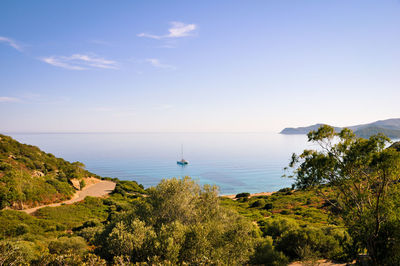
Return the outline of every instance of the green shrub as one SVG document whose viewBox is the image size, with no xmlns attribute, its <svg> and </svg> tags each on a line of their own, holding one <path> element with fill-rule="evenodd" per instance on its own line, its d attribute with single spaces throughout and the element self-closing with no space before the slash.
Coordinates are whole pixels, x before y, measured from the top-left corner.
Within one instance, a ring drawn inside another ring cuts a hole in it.
<svg viewBox="0 0 400 266">
<path fill-rule="evenodd" d="M 250 208 L 251 207 L 253 208 L 257 207 L 260 207 L 264 205 L 265 203 L 265 201 L 260 199 L 255 201 L 251 204 Z"/>
<path fill-rule="evenodd" d="M 29 232 L 29 226 L 28 226 L 25 224 L 21 224 L 17 225 L 15 230 L 15 234 L 18 236 L 25 234 Z"/>
<path fill-rule="evenodd" d="M 80 189 L 83 189 L 86 185 L 85 180 L 83 179 L 81 180 L 80 180 L 79 184 L 80 182 Z"/>
<path fill-rule="evenodd" d="M 281 211 L 280 214 L 285 215 L 287 215 L 291 213 L 289 210 L 285 209 Z"/>
<path fill-rule="evenodd" d="M 346 245 L 351 245 L 351 240 L 347 233 L 337 231 L 330 228 L 321 228 L 307 227 L 303 228 L 292 229 L 283 233 L 277 241 L 276 248 L 292 259 L 303 259 L 312 256 L 321 257 L 331 259 L 343 259 L 347 257 L 346 250 Z"/>
<path fill-rule="evenodd" d="M 244 192 L 242 193 L 240 193 L 235 196 L 235 198 L 246 198 L 250 197 L 250 193 Z"/>
<path fill-rule="evenodd" d="M 281 193 L 286 193 L 291 191 L 292 189 L 288 187 L 284 188 L 281 189 L 277 191 Z"/>
<path fill-rule="evenodd" d="M 0 160 L 0 171 L 7 171 L 12 169 L 12 165 L 8 163 L 4 162 L 1 162 Z"/>
<path fill-rule="evenodd" d="M 64 254 L 74 254 L 81 255 L 87 252 L 87 246 L 83 238 L 79 237 L 61 237 L 60 239 L 54 240 L 50 242 L 48 247 L 51 254 L 61 255 Z"/>
<path fill-rule="evenodd" d="M 137 202 L 135 207 L 131 210 L 109 218 L 109 222 L 98 239 L 97 243 L 100 247 L 100 254 L 110 261 L 117 258 L 128 258 L 132 263 L 139 262 L 151 261 L 155 263 L 190 264 L 223 264 L 230 265 L 243 264 L 247 262 L 254 249 L 254 243 L 258 236 L 254 227 L 250 222 L 233 212 L 219 206 L 216 187 L 206 186 L 202 188 L 189 178 L 164 180 L 155 187 L 148 189 L 148 196 Z"/>
<path fill-rule="evenodd" d="M 266 203 L 264 207 L 265 210 L 269 210 L 273 209 L 273 204 L 271 203 Z"/>
<path fill-rule="evenodd" d="M 21 248 L 16 245 L 14 243 L 7 241 L 0 241 L 0 265 L 15 265 L 24 264 L 28 261 L 25 260 L 24 254 L 21 249 Z"/>
<path fill-rule="evenodd" d="M 282 252 L 278 251 L 276 251 L 272 243 L 273 243 L 272 238 L 268 237 L 258 243 L 256 247 L 254 255 L 251 257 L 250 262 L 252 264 L 260 265 L 283 266 L 288 265 L 289 260 L 288 259 Z"/>
<path fill-rule="evenodd" d="M 284 218 L 276 218 L 274 219 L 270 219 L 266 220 L 266 221 L 262 228 L 263 232 L 268 236 L 270 236 L 274 239 L 281 237 L 283 233 L 293 230 L 297 229 L 300 227 L 298 222 L 296 220 Z"/>
</svg>

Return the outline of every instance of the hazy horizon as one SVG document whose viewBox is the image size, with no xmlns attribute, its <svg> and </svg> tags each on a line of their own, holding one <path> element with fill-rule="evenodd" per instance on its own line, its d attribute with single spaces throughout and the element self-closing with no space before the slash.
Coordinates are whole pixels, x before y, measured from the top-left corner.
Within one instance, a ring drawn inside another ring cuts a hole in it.
<svg viewBox="0 0 400 266">
<path fill-rule="evenodd" d="M 0 5 L 0 132 L 23 133 L 168 133 L 279 132 L 286 127 L 296 127 L 322 123 L 343 127 L 400 117 L 398 105 L 400 77 L 398 73 L 400 66 L 400 2 L 396 0 L 310 1 L 277 0 L 265 1 L 203 1 L 199 2 L 173 1 L 120 2 L 111 4 L 107 1 L 78 1 L 58 2 L 46 1 L 2 1 Z"/>
<path fill-rule="evenodd" d="M 258 133 L 262 134 L 263 133 L 274 133 L 279 134 L 284 128 L 282 128 L 278 131 L 269 130 L 263 131 L 4 131 L 0 132 L 0 133 L 11 134 L 146 134 L 144 133 L 153 134 L 160 134 L 164 133 L 169 134 L 169 133 L 174 134 L 178 133 L 191 134 L 199 134 L 203 133 L 205 134 L 209 133 L 216 134 L 232 133 L 233 134 Z M 305 125 L 301 125 L 298 127 L 304 127 L 311 126 L 317 124 L 327 124 L 329 123 L 318 122 L 313 124 Z M 329 125 L 333 126 L 337 126 L 343 128 L 357 125 L 361 125 L 363 124 L 345 125 L 347 126 L 335 125 Z M 400 119 L 400 118 L 390 118 L 386 119 L 382 119 L 375 121 L 371 121 L 367 124 L 378 121 L 383 120 L 396 119 Z M 294 126 L 287 126 L 286 128 L 297 128 Z"/>
</svg>

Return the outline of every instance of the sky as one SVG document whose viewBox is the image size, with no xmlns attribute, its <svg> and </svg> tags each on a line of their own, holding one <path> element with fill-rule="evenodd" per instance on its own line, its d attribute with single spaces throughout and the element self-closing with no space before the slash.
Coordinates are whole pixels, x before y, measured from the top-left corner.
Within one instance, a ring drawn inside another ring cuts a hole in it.
<svg viewBox="0 0 400 266">
<path fill-rule="evenodd" d="M 24 1 L 2 0 L 0 4 L 0 132 L 268 132 L 278 132 L 285 127 L 305 126 L 321 122 L 337 126 L 347 126 L 391 118 L 400 118 L 400 0 L 287 0 L 211 1 L 106 1 L 96 0 L 44 1 Z"/>
</svg>

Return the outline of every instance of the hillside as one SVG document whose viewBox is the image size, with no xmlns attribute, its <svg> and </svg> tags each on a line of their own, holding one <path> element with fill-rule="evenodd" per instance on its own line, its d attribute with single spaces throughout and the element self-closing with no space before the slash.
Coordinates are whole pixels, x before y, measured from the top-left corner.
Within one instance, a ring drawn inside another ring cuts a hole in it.
<svg viewBox="0 0 400 266">
<path fill-rule="evenodd" d="M 358 136 L 364 138 L 369 138 L 370 136 L 375 135 L 379 133 L 381 133 L 392 139 L 396 139 L 400 138 L 400 130 L 392 129 L 385 128 L 376 126 L 367 126 L 369 127 L 365 127 L 355 130 L 354 133 Z"/>
<path fill-rule="evenodd" d="M 68 199 L 74 194 L 75 190 L 72 181 L 76 186 L 84 186 L 83 177 L 95 176 L 95 175 L 85 170 L 83 164 L 79 162 L 71 163 L 61 158 L 57 158 L 52 154 L 43 152 L 37 147 L 30 145 L 22 144 L 10 137 L 0 134 L 0 209 L 7 207 L 14 209 L 19 209 L 57 202 Z"/>
<path fill-rule="evenodd" d="M 325 124 L 318 123 L 318 124 L 313 125 L 305 127 L 289 128 L 285 128 L 279 133 L 282 134 L 292 135 L 301 134 L 306 134 L 311 131 L 314 130 L 316 130 L 321 126 Z M 340 131 L 341 129 L 342 128 L 335 127 L 335 130 Z"/>
<path fill-rule="evenodd" d="M 368 138 L 373 135 L 380 133 L 384 134 L 388 137 L 394 139 L 400 138 L 400 119 L 389 119 L 385 120 L 381 120 L 366 124 L 350 126 L 345 127 L 352 130 L 358 136 L 364 138 Z M 286 128 L 281 131 L 280 134 L 288 134 L 286 135 L 295 134 L 306 134 L 311 131 L 319 128 L 322 124 L 316 124 L 310 126 L 304 127 L 290 128 Z M 334 127 L 336 131 L 339 131 L 343 128 L 339 127 Z"/>
<path fill-rule="evenodd" d="M 227 265 L 286 265 L 294 261 L 301 261 L 302 265 L 312 265 L 319 259 L 344 263 L 354 261 L 359 251 L 347 227 L 339 209 L 331 203 L 338 199 L 336 189 L 326 185 L 321 190 L 284 188 L 268 195 L 252 195 L 242 192 L 232 198 L 218 197 L 218 188 L 210 185 L 201 186 L 189 177 L 162 180 L 157 186 L 146 189 L 135 181 L 121 181 L 113 178 L 116 186 L 107 198 L 97 197 L 87 197 L 73 204 L 42 208 L 29 215 L 24 212 L 6 209 L 0 210 L 0 265 L 117 265 L 193 265 L 204 264 Z M 67 181 L 91 174 L 83 169 L 80 163 L 71 163 L 41 151 L 36 147 L 19 143 L 11 138 L 1 135 L 0 142 L 1 165 L 9 170 L 2 170 L 0 179 L 2 187 L 13 191 L 14 187 L 22 187 L 24 178 L 40 187 L 48 189 L 47 185 L 60 184 L 74 191 Z M 391 147 L 399 150 L 400 143 L 394 143 Z M 31 193 L 42 190 L 32 187 Z M 1 194 L 2 199 L 8 199 L 6 194 Z M 14 178 L 14 183 L 5 182 Z"/>
</svg>

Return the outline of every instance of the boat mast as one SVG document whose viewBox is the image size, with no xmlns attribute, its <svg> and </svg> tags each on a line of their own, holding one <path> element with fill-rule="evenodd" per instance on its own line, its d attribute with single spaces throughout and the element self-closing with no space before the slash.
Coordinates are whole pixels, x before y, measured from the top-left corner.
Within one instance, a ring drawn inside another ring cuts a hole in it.
<svg viewBox="0 0 400 266">
<path fill-rule="evenodd" d="M 183 161 L 183 144 L 181 144 L 181 157 Z"/>
</svg>

